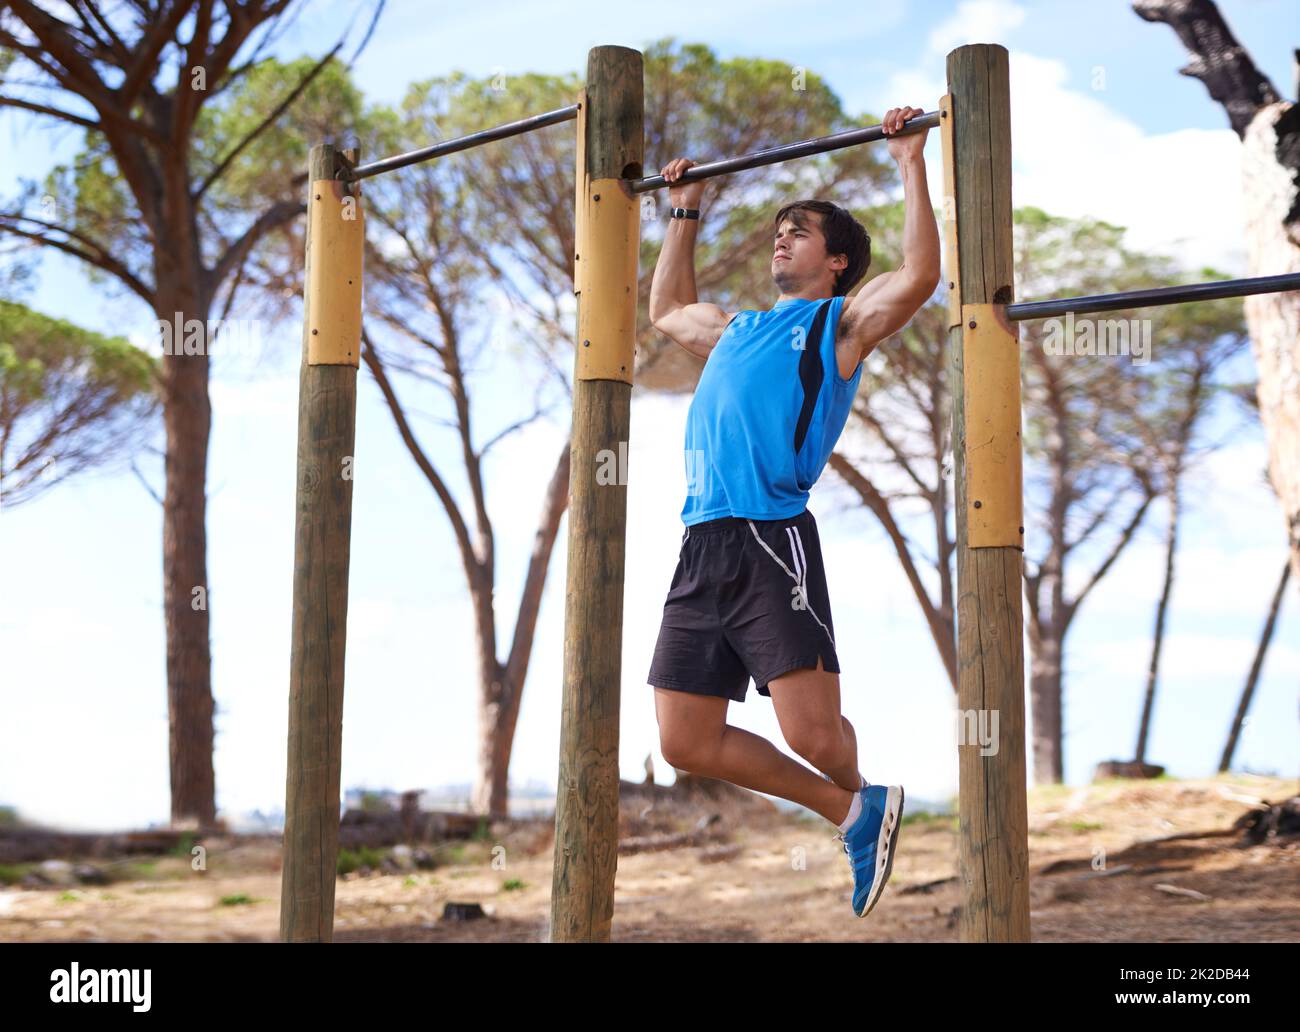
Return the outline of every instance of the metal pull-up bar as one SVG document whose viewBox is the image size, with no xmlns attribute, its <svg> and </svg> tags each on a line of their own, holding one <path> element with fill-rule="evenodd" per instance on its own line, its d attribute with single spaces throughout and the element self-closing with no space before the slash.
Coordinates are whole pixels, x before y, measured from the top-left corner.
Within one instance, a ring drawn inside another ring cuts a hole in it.
<svg viewBox="0 0 1300 1032">
<path fill-rule="evenodd" d="M 1125 292 L 1008 304 L 1005 309 L 1007 318 L 1015 321 L 1060 316 L 1070 312 L 1081 314 L 1227 298 L 1300 289 L 1300 272 L 1260 277 L 1236 279 L 1170 287 L 1154 288 Z"/>
<path fill-rule="evenodd" d="M 448 141 L 367 164 L 358 166 L 345 176 L 347 181 L 355 181 L 430 159 L 472 148 L 481 144 L 523 134 L 539 128 L 571 120 L 577 117 L 579 105 L 575 103 L 569 106 Z"/>
<path fill-rule="evenodd" d="M 762 150 L 748 155 L 696 165 L 683 172 L 677 183 L 695 181 L 849 147 L 886 138 L 881 125 L 875 125 Z M 935 127 L 940 123 L 939 111 L 932 111 L 910 118 L 899 131 L 891 136 L 900 136 Z M 628 181 L 628 186 L 634 194 L 660 189 L 670 184 L 661 174 Z"/>
</svg>

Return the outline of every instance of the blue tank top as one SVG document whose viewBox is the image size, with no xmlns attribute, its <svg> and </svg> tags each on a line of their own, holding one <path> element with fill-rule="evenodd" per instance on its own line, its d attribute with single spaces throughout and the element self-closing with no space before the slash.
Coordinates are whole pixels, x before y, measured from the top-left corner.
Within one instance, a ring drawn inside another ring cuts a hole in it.
<svg viewBox="0 0 1300 1032">
<path fill-rule="evenodd" d="M 770 520 L 793 517 L 805 509 L 812 485 L 817 481 L 844 427 L 862 373 L 861 362 L 847 382 L 839 374 L 835 351 L 836 326 L 846 297 L 838 296 L 828 299 L 790 299 L 779 301 L 768 311 L 741 310 L 727 326 L 707 360 L 688 411 L 685 436 L 687 498 L 681 514 L 686 526 L 725 516 Z"/>
</svg>

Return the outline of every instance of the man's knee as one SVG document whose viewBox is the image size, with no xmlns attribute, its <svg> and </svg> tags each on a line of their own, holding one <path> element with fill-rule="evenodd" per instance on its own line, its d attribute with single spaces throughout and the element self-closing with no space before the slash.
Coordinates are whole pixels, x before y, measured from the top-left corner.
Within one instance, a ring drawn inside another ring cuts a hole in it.
<svg viewBox="0 0 1300 1032">
<path fill-rule="evenodd" d="M 696 736 L 670 736 L 660 734 L 660 750 L 666 762 L 676 769 L 700 774 L 710 763 L 716 751 L 717 743 L 703 740 Z"/>
<path fill-rule="evenodd" d="M 676 769 L 699 773 L 713 761 L 725 730 L 725 715 L 728 701 L 724 698 L 699 696 L 656 687 L 656 714 L 659 727 L 660 751 L 666 761 Z"/>
<path fill-rule="evenodd" d="M 714 765 L 726 728 L 718 729 L 692 727 L 680 724 L 675 724 L 667 728 L 660 727 L 660 751 L 666 761 L 676 769 L 696 773 L 704 773 Z"/>
<path fill-rule="evenodd" d="M 834 726 L 806 728 L 792 735 L 787 740 L 787 744 L 800 756 L 819 770 L 826 770 L 841 765 L 846 758 L 847 742 L 842 725 L 837 722 Z"/>
</svg>

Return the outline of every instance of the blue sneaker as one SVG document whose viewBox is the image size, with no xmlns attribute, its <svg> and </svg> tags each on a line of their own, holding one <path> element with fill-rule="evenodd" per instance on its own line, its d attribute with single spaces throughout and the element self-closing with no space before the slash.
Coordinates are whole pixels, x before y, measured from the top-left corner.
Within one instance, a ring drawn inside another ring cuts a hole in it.
<svg viewBox="0 0 1300 1032">
<path fill-rule="evenodd" d="M 869 785 L 858 792 L 863 806 L 860 816 L 847 832 L 837 834 L 835 838 L 840 841 L 849 860 L 854 880 L 852 904 L 855 915 L 865 917 L 875 905 L 890 875 L 904 807 L 904 794 L 902 786 Z"/>
</svg>

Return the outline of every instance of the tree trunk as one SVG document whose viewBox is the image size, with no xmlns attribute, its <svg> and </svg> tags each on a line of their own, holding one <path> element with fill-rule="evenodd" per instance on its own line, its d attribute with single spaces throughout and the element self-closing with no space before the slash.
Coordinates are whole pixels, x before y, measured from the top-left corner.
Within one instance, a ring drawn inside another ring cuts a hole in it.
<svg viewBox="0 0 1300 1032">
<path fill-rule="evenodd" d="M 1062 675 L 1061 662 L 1064 632 L 1055 627 L 1056 620 L 1047 623 L 1043 636 L 1031 635 L 1031 664 L 1030 687 L 1031 696 L 1034 785 L 1062 783 L 1063 779 L 1062 704 Z"/>
<path fill-rule="evenodd" d="M 1148 672 L 1144 702 L 1134 759 L 1137 764 L 1145 763 L 1148 738 L 1158 675 L 1158 671 L 1168 606 L 1173 584 L 1179 512 L 1179 494 L 1177 486 L 1177 473 L 1175 473 L 1169 499 L 1166 560 L 1163 590 L 1158 603 L 1153 638 L 1153 646 Z"/>
<path fill-rule="evenodd" d="M 1283 98 L 1237 40 L 1212 0 L 1135 0 L 1133 10 L 1144 20 L 1169 24 L 1193 58 L 1180 72 L 1203 82 L 1212 99 L 1222 105 L 1232 128 L 1243 141 L 1242 182 L 1249 276 L 1300 272 L 1300 106 Z M 1244 307 L 1258 374 L 1257 398 L 1269 449 L 1269 476 L 1283 509 L 1293 575 L 1300 587 L 1300 291 L 1245 297 Z"/>
<path fill-rule="evenodd" d="M 480 737 L 476 776 L 471 802 L 471 811 L 495 819 L 508 816 L 508 775 L 513 736 L 508 729 L 511 698 L 519 695 L 517 687 L 506 683 L 504 667 L 495 662 L 480 682 L 478 729 Z"/>
<path fill-rule="evenodd" d="M 492 661 L 481 665 L 479 724 L 480 744 L 472 809 L 496 819 L 508 816 L 508 771 L 522 698 L 522 691 L 529 664 L 543 589 L 559 526 L 568 502 L 570 471 L 570 444 L 566 438 L 547 490 L 516 620 L 510 655 L 505 665 Z"/>
<path fill-rule="evenodd" d="M 179 341 L 173 341 L 173 354 L 163 358 L 164 420 L 166 434 L 166 479 L 163 506 L 163 577 L 168 697 L 171 816 L 172 823 L 196 821 L 201 829 L 215 823 L 215 791 L 213 757 L 214 731 L 209 622 L 210 597 L 206 563 L 206 467 L 211 420 L 208 386 L 209 362 L 204 331 L 204 354 L 185 355 Z M 206 323 L 207 315 L 195 301 L 159 291 L 170 300 L 156 316 L 173 324 L 179 311 L 181 322 L 194 317 Z"/>
<path fill-rule="evenodd" d="M 1263 665 L 1264 659 L 1272 637 L 1288 579 L 1291 573 L 1292 555 L 1283 565 L 1282 573 L 1273 597 L 1257 649 L 1221 758 L 1219 769 L 1220 774 L 1228 772 L 1244 721 Z"/>
<path fill-rule="evenodd" d="M 1244 308 L 1258 374 L 1257 397 L 1269 448 L 1269 479 L 1282 505 L 1290 552 L 1291 572 L 1300 586 L 1300 291 L 1245 297 Z M 1300 106 L 1283 102 L 1264 108 L 1251 122 L 1244 137 L 1243 184 L 1249 275 L 1258 276 L 1300 271 L 1300 222 L 1294 214 L 1300 201 L 1294 155 L 1289 169 L 1280 162 L 1280 135 L 1286 135 L 1294 149 L 1300 134 Z"/>
</svg>

